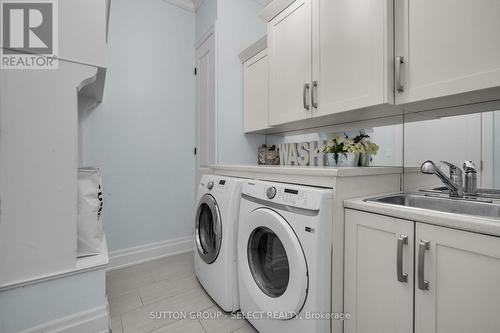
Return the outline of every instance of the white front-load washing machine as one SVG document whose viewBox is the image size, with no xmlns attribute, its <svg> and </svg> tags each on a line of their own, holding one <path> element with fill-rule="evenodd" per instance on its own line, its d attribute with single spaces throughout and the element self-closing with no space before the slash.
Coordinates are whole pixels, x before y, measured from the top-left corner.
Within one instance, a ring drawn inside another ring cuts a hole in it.
<svg viewBox="0 0 500 333">
<path fill-rule="evenodd" d="M 331 311 L 331 264 L 333 205 L 333 189 L 317 188 L 287 184 L 258 181 L 248 181 L 243 185 L 238 232 L 238 260 L 240 303 L 242 313 L 260 333 L 330 333 Z"/>
<path fill-rule="evenodd" d="M 243 179 L 210 175 L 203 175 L 198 187 L 195 221 L 195 242 L 194 257 L 195 273 L 199 281 L 209 295 L 224 311 L 231 312 L 239 310 L 239 304 L 236 245 L 237 229 L 241 191 Z"/>
</svg>

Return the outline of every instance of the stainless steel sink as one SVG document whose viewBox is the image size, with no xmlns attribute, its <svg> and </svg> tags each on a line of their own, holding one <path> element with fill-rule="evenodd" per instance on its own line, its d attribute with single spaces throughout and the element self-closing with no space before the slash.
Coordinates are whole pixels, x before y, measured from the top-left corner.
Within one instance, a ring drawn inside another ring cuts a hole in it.
<svg viewBox="0 0 500 333">
<path fill-rule="evenodd" d="M 391 195 L 368 199 L 366 201 L 409 207 L 431 210 L 450 213 L 471 215 L 483 217 L 497 218 L 500 219 L 500 205 L 490 203 L 478 202 L 456 199 L 451 199 L 446 197 L 428 196 L 413 194 L 406 194 L 401 194 Z"/>
<path fill-rule="evenodd" d="M 485 198 L 486 199 L 496 199 L 500 200 L 500 189 L 495 189 L 480 188 L 476 189 L 478 190 L 477 194 L 473 195 L 466 194 L 465 196 L 468 198 L 477 199 Z M 449 195 L 449 190 L 445 187 L 436 187 L 438 188 L 426 189 L 421 189 L 420 192 L 435 194 L 443 194 Z"/>
<path fill-rule="evenodd" d="M 500 189 L 494 189 L 482 188 L 478 188 L 478 196 L 485 197 L 496 198 L 500 198 Z"/>
</svg>

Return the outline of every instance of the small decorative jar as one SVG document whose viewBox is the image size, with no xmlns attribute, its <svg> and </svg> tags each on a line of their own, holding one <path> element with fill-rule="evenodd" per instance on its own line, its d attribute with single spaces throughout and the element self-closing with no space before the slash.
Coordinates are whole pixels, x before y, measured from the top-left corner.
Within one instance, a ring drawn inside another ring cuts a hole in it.
<svg viewBox="0 0 500 333">
<path fill-rule="evenodd" d="M 274 146 L 273 146 L 266 152 L 265 163 L 267 165 L 280 165 L 280 162 L 279 149 L 278 149 Z"/>
<path fill-rule="evenodd" d="M 280 165 L 280 162 L 279 149 L 274 145 L 270 147 L 266 146 L 267 145 L 263 145 L 258 148 L 258 165 Z"/>
</svg>

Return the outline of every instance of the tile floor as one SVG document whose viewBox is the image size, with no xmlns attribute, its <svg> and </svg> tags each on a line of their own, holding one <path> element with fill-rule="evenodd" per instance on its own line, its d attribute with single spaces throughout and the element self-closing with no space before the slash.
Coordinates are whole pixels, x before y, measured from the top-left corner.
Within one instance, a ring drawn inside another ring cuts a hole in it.
<svg viewBox="0 0 500 333">
<path fill-rule="evenodd" d="M 193 263 L 193 252 L 188 253 L 157 260 L 109 272 L 106 279 L 106 287 L 112 321 L 112 333 L 179 333 L 254 333 L 258 332 L 244 319 L 236 319 L 223 312 L 206 293 L 195 277 Z M 169 313 L 177 311 L 186 314 L 195 313 L 196 318 L 179 319 Z M 152 311 L 156 318 L 151 318 Z"/>
</svg>

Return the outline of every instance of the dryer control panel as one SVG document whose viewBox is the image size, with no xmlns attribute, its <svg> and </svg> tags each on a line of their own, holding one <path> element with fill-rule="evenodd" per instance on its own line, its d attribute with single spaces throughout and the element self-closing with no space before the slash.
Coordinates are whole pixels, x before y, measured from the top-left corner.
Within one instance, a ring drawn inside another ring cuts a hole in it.
<svg viewBox="0 0 500 333">
<path fill-rule="evenodd" d="M 200 182 L 200 187 L 205 190 L 209 192 L 215 191 L 218 192 L 222 192 L 230 186 L 230 180 L 214 178 L 210 178 L 212 179 L 205 179 L 205 181 Z"/>
<path fill-rule="evenodd" d="M 226 187 L 226 185 L 228 181 L 224 179 L 217 179 L 215 182 L 215 188 L 220 191 L 223 191 Z"/>
</svg>

